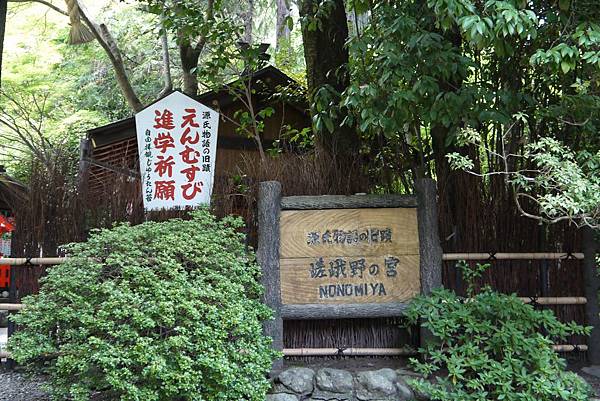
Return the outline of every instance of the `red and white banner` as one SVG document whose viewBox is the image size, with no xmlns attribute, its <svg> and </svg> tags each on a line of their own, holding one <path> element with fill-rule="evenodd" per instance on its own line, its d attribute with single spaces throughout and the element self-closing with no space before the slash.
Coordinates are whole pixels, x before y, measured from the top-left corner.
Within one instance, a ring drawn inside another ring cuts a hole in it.
<svg viewBox="0 0 600 401">
<path fill-rule="evenodd" d="M 218 113 L 180 92 L 174 92 L 136 114 L 135 118 L 144 204 L 145 210 L 154 210 L 192 207 L 210 204 L 214 176 L 219 118 Z"/>
</svg>

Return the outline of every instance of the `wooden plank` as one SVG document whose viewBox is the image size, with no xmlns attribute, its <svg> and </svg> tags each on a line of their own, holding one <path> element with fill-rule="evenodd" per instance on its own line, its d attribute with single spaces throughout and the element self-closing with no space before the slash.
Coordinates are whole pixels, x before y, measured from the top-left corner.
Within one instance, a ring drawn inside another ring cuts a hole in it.
<svg viewBox="0 0 600 401">
<path fill-rule="evenodd" d="M 410 208 L 418 206 L 415 196 L 405 195 L 395 195 L 393 194 L 379 195 L 368 194 L 370 195 L 348 195 L 350 196 L 338 195 L 306 196 L 293 196 L 281 198 L 281 206 L 282 210 L 303 210 L 326 209 L 342 209 L 365 208 Z"/>
<path fill-rule="evenodd" d="M 408 301 L 420 292 L 419 255 L 384 255 L 376 257 L 358 258 L 338 257 L 321 259 L 309 258 L 284 259 L 280 260 L 281 276 L 281 298 L 283 304 L 311 304 L 324 303 L 329 304 L 352 303 L 383 303 Z M 386 269 L 385 259 L 391 261 L 389 269 Z"/>
<path fill-rule="evenodd" d="M 371 209 L 281 211 L 281 246 L 280 253 L 282 258 L 345 256 L 412 255 L 419 254 L 417 219 L 417 213 L 415 208 L 379 208 Z"/>
<path fill-rule="evenodd" d="M 292 320 L 316 320 L 333 319 L 356 318 L 374 318 L 397 317 L 403 316 L 408 305 L 407 303 L 389 303 L 385 304 L 377 303 L 363 303 L 359 304 L 315 304 L 293 305 L 281 305 L 281 315 L 283 319 Z"/>
</svg>

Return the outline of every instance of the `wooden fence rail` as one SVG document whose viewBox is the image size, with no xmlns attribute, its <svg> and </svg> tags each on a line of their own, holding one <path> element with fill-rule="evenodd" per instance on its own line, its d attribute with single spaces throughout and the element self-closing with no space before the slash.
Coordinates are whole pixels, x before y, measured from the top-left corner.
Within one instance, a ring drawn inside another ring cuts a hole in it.
<svg viewBox="0 0 600 401">
<path fill-rule="evenodd" d="M 483 261 L 488 260 L 552 260 L 575 259 L 584 259 L 584 253 L 447 253 L 443 255 L 443 260 L 448 261 L 473 260 Z"/>
<path fill-rule="evenodd" d="M 547 253 L 451 253 L 443 254 L 443 261 L 458 261 L 462 260 L 471 261 L 504 260 L 557 260 L 576 259 L 580 260 L 584 258 L 583 253 Z M 413 355 L 414 351 L 401 348 L 299 348 L 295 349 L 283 349 L 284 356 L 330 356 L 334 355 L 375 356 L 401 356 Z M 68 259 L 64 257 L 35 257 L 33 258 L 0 258 L 0 265 L 22 266 L 41 265 L 55 265 L 63 263 Z M 587 303 L 587 299 L 583 297 L 519 297 L 525 303 L 534 303 L 540 305 L 581 305 Z M 587 351 L 587 345 L 553 345 L 554 351 L 561 352 Z M 24 305 L 17 303 L 0 303 L 0 310 L 15 312 L 23 309 Z M 10 353 L 0 350 L 0 359 L 10 358 Z"/>
<path fill-rule="evenodd" d="M 449 253 L 443 254 L 443 261 L 454 261 L 467 260 L 475 261 L 498 260 L 555 260 L 576 259 L 581 260 L 585 257 L 583 253 L 552 253 L 545 252 L 541 253 Z M 33 265 L 54 265 L 64 263 L 68 257 L 33 257 L 31 258 L 0 258 L 0 265 L 22 266 Z"/>
<path fill-rule="evenodd" d="M 289 357 L 327 356 L 410 356 L 414 356 L 418 354 L 415 350 L 404 348 L 353 348 L 284 348 L 283 351 L 284 356 Z M 581 344 L 576 345 L 564 344 L 559 345 L 552 345 L 555 352 L 563 352 L 587 351 L 587 345 Z M 0 359 L 10 358 L 10 353 L 6 351 L 0 351 Z"/>
</svg>

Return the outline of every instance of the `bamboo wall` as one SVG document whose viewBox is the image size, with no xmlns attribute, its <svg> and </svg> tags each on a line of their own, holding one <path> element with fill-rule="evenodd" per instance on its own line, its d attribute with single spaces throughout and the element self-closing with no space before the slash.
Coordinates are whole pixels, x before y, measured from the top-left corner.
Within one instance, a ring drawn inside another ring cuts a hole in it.
<svg viewBox="0 0 600 401">
<path fill-rule="evenodd" d="M 580 252 L 580 239 L 575 228 L 564 224 L 548 227 L 516 215 L 511 199 L 500 191 L 493 193 L 481 193 L 479 187 L 474 186 L 472 191 L 452 195 L 457 206 L 450 207 L 443 187 L 440 193 L 440 229 L 444 252 Z M 28 208 L 17 213 L 20 234 L 15 241 L 16 256 L 31 256 L 32 244 L 39 244 L 46 249 L 56 246 L 62 238 L 77 240 L 85 237 L 86 233 L 77 231 L 76 226 L 86 219 L 89 225 L 99 224 L 106 226 L 110 221 L 128 220 L 135 224 L 144 218 L 138 200 L 133 207 L 130 197 L 125 196 L 108 205 L 101 203 L 92 206 L 93 210 L 109 210 L 109 215 L 96 215 L 77 202 L 63 196 L 64 200 L 47 204 L 43 202 L 43 196 L 61 197 L 48 189 L 45 195 L 41 193 L 32 199 Z M 387 319 L 350 319 L 341 321 L 286 321 L 284 327 L 284 348 L 342 348 L 347 347 L 392 348 L 418 344 L 416 335 L 399 328 L 399 322 Z M 496 261 L 489 262 L 493 265 L 484 275 L 480 285 L 490 285 L 497 290 L 522 296 L 583 296 L 583 274 L 581 261 L 573 260 L 543 261 Z M 322 166 L 307 166 L 306 160 L 300 161 L 292 157 L 279 160 L 280 165 L 270 171 L 253 170 L 255 181 L 276 177 L 290 182 L 284 184 L 284 195 L 331 193 L 342 185 L 351 185 L 332 173 L 310 175 L 310 171 L 321 171 Z M 240 191 L 239 184 L 226 177 L 220 177 L 215 188 L 215 210 L 220 215 L 235 213 L 243 216 L 249 224 L 248 243 L 255 247 L 255 194 L 252 190 Z M 21 296 L 37 292 L 39 279 L 44 270 L 38 267 L 20 268 L 17 282 Z M 584 325 L 584 304 L 543 307 L 553 310 L 561 321 L 574 321 Z M 453 262 L 444 262 L 443 281 L 445 286 L 463 294 L 465 285 Z M 135 182 L 122 181 L 118 194 L 137 193 Z M 51 213 L 55 214 L 58 223 L 51 228 L 42 229 L 44 219 Z M 585 339 L 574 338 L 565 343 L 585 344 Z M 52 183 L 59 187 L 60 180 L 54 176 Z M 569 357 L 580 358 L 582 353 L 571 353 Z M 171 216 L 166 214 L 154 217 L 159 220 Z M 469 177 L 462 185 L 472 185 Z M 43 252 L 49 257 L 53 252 Z"/>
</svg>

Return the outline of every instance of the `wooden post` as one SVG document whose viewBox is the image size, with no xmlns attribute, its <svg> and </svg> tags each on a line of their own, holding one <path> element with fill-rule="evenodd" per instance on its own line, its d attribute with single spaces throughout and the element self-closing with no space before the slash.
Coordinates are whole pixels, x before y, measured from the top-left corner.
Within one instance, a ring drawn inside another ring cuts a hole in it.
<svg viewBox="0 0 600 401">
<path fill-rule="evenodd" d="M 279 260 L 280 233 L 281 185 L 278 181 L 260 182 L 258 198 L 258 241 L 257 258 L 262 270 L 262 282 L 265 288 L 264 301 L 273 311 L 274 315 L 273 319 L 263 324 L 265 334 L 273 339 L 272 345 L 275 350 L 283 352 L 283 321 L 281 315 L 281 306 Z M 283 369 L 283 359 L 278 359 L 273 363 L 272 374 Z"/>
<path fill-rule="evenodd" d="M 88 160 L 91 153 L 91 145 L 90 140 L 86 138 L 82 138 L 80 141 L 80 154 L 78 174 L 78 188 L 80 193 L 85 193 L 87 188 L 87 183 L 88 175 L 90 164 Z"/>
<path fill-rule="evenodd" d="M 598 244 L 595 238 L 594 231 L 588 227 L 583 227 L 583 247 L 584 259 L 583 264 L 584 272 L 585 294 L 587 301 L 585 309 L 586 317 L 586 324 L 593 327 L 591 334 L 588 340 L 588 350 L 587 352 L 588 362 L 593 365 L 600 365 L 600 308 L 598 302 L 598 292 L 600 289 L 600 276 L 599 278 L 595 258 L 598 251 Z"/>
<path fill-rule="evenodd" d="M 429 295 L 433 289 L 437 288 L 442 286 L 442 261 L 443 253 L 439 237 L 436 182 L 432 179 L 428 178 L 420 178 L 415 184 L 417 199 L 418 226 L 420 247 L 420 263 L 421 289 L 423 295 Z"/>
<path fill-rule="evenodd" d="M 10 268 L 9 298 L 9 303 L 15 304 L 17 301 L 16 272 L 16 267 L 11 265 Z M 16 327 L 15 323 L 9 319 L 8 323 L 7 332 L 7 338 L 9 338 L 14 334 Z M 7 362 L 7 369 L 14 369 L 15 365 L 14 360 L 8 357 Z M 9 310 L 8 315 L 9 315 L 15 312 Z"/>
<path fill-rule="evenodd" d="M 442 263 L 443 253 L 439 237 L 437 199 L 437 188 L 436 183 L 433 179 L 427 178 L 420 178 L 415 183 L 415 190 L 417 197 L 417 207 L 418 225 L 420 249 L 420 262 L 421 294 L 425 295 L 429 295 L 434 289 L 442 286 Z M 422 327 L 420 327 L 420 343 L 423 348 L 432 338 L 431 333 Z"/>
</svg>

